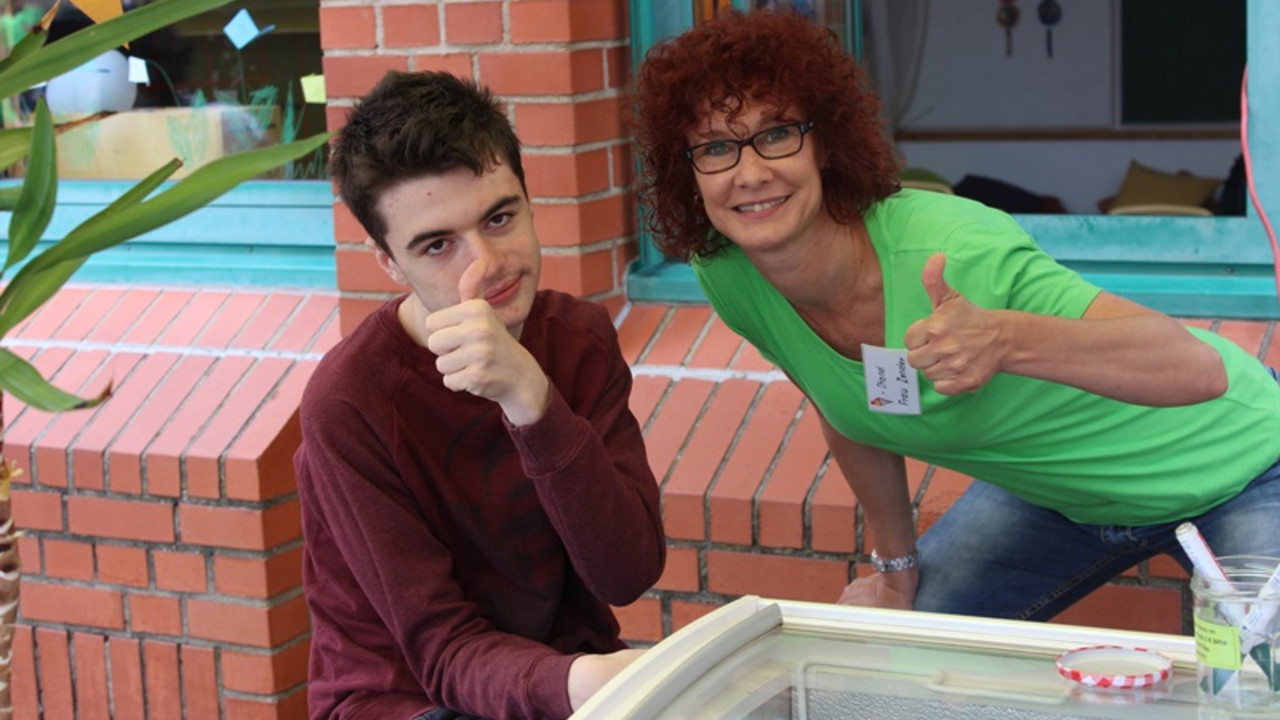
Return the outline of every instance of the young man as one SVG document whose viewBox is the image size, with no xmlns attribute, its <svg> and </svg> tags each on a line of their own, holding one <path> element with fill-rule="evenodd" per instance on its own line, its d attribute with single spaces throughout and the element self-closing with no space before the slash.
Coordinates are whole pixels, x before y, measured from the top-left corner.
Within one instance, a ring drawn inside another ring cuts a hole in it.
<svg viewBox="0 0 1280 720">
<path fill-rule="evenodd" d="M 487 91 L 446 74 L 391 72 L 353 111 L 337 142 L 330 168 L 345 201 L 370 235 L 378 264 L 409 293 L 384 305 L 325 356 L 306 390 L 301 409 L 303 443 L 295 458 L 303 516 L 305 589 L 313 620 L 309 692 L 311 718 L 438 719 L 478 716 L 497 720 L 565 717 L 640 652 L 626 649 L 609 606 L 629 604 L 659 578 L 666 556 L 657 489 L 628 400 L 632 380 L 608 315 L 601 307 L 554 291 L 537 291 L 540 259 L 515 131 Z"/>
</svg>

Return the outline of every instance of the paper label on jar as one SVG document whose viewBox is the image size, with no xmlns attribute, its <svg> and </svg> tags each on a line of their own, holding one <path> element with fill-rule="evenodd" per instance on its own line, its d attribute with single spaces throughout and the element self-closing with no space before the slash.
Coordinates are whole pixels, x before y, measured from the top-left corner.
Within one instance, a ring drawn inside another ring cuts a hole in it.
<svg viewBox="0 0 1280 720">
<path fill-rule="evenodd" d="M 1212 623 L 1195 616 L 1194 623 L 1197 661 L 1202 665 L 1221 669 L 1240 670 L 1242 666 L 1242 656 L 1238 629 L 1232 626 Z"/>
</svg>

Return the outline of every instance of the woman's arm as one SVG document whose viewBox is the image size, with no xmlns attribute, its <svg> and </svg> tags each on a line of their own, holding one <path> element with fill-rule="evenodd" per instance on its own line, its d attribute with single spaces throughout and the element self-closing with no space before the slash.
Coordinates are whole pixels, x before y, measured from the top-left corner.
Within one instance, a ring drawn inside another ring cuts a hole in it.
<svg viewBox="0 0 1280 720">
<path fill-rule="evenodd" d="M 1222 358 L 1214 348 L 1197 338 L 1173 318 L 1107 292 L 1101 292 L 1079 320 L 1010 312 L 1006 320 L 1011 340 L 1002 364 L 1006 372 L 1054 381 L 1127 402 L 1153 406 L 1185 405 L 1210 400 L 1226 393 L 1228 382 Z"/>
<path fill-rule="evenodd" d="M 1170 317 L 1108 292 L 1100 292 L 1079 320 L 1010 310 L 988 310 L 976 306 L 951 287 L 941 277 L 946 258 L 939 253 L 925 267 L 923 281 L 935 308 L 933 314 L 909 326 L 904 339 L 909 362 L 933 382 L 936 390 L 947 395 L 973 391 L 983 386 L 997 371 L 1056 382 L 1129 403 L 1154 406 L 1189 405 L 1215 398 L 1226 392 L 1228 380 L 1220 354 Z"/>
<path fill-rule="evenodd" d="M 897 557 L 907 555 L 915 550 L 915 532 L 903 458 L 899 455 L 853 441 L 838 432 L 820 415 L 822 431 L 833 457 L 862 507 L 868 545 L 874 542 L 874 548 L 881 557 Z M 857 579 L 846 587 L 838 601 L 843 604 L 910 609 L 919 583 L 919 569 L 910 569 L 891 573 L 877 573 Z"/>
</svg>

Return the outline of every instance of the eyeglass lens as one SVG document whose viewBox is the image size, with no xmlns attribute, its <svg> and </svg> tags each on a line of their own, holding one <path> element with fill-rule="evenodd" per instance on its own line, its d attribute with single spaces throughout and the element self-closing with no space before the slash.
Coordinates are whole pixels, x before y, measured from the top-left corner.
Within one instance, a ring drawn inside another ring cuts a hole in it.
<svg viewBox="0 0 1280 720">
<path fill-rule="evenodd" d="M 762 158 L 771 159 L 779 159 L 797 153 L 802 147 L 804 134 L 801 123 L 793 123 L 764 129 L 744 140 L 727 139 L 700 144 L 690 149 L 690 156 L 697 170 L 704 173 L 722 172 L 736 166 L 739 161 L 744 146 L 751 145 Z"/>
</svg>

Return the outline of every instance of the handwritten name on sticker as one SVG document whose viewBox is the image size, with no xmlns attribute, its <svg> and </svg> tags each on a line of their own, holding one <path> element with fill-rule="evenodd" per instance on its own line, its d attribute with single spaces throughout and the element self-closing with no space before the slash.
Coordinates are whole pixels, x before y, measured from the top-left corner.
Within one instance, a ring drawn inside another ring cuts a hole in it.
<svg viewBox="0 0 1280 720">
<path fill-rule="evenodd" d="M 864 344 L 862 350 L 864 369 L 866 380 L 868 410 L 879 413 L 905 415 L 917 415 L 921 413 L 918 372 L 907 363 L 906 349 L 893 349 Z"/>
</svg>

